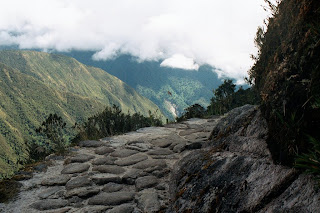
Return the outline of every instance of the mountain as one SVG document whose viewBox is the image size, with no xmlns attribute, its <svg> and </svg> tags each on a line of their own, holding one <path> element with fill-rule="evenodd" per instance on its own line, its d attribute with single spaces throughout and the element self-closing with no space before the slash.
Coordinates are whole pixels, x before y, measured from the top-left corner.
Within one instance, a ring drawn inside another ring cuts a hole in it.
<svg viewBox="0 0 320 213">
<path fill-rule="evenodd" d="M 184 109 L 193 104 L 198 103 L 204 106 L 208 106 L 211 98 L 213 94 L 212 90 L 218 87 L 224 81 L 218 78 L 217 74 L 214 72 L 214 68 L 208 65 L 200 66 L 198 71 L 193 70 L 193 71 L 164 67 L 160 66 L 161 61 L 149 61 L 139 62 L 135 57 L 128 55 L 121 55 L 115 59 L 104 61 L 96 61 L 92 59 L 93 51 L 72 51 L 65 53 L 61 53 L 75 58 L 85 64 L 98 67 L 117 77 L 131 86 L 140 94 L 148 98 L 158 105 L 168 118 L 173 119 L 182 113 Z"/>
<path fill-rule="evenodd" d="M 2 148 L 0 151 L 0 172 L 1 176 L 14 171 L 18 166 L 19 161 L 23 161 L 27 157 L 25 140 L 35 140 L 30 136 L 34 131 L 50 113 L 58 113 L 66 120 L 68 125 L 72 125 L 104 109 L 106 105 L 116 104 L 125 112 L 139 112 L 148 117 L 149 111 L 156 112 L 160 115 L 161 113 L 158 107 L 148 99 L 140 95 L 129 86 L 117 78 L 100 69 L 87 66 L 70 57 L 60 55 L 31 51 L 2 50 L 0 54 L 0 142 Z"/>
</svg>

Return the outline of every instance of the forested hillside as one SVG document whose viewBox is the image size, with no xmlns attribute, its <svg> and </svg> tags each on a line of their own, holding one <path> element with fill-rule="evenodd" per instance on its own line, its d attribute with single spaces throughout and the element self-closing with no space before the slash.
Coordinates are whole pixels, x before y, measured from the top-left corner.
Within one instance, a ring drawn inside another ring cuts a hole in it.
<svg viewBox="0 0 320 213">
<path fill-rule="evenodd" d="M 217 88 L 221 84 L 223 83 L 223 80 L 218 78 L 217 74 L 214 71 L 215 68 L 208 65 L 200 66 L 199 70 L 185 70 L 159 66 L 161 65 L 161 61 L 148 61 L 138 62 L 138 59 L 128 55 L 120 55 L 119 57 L 105 61 L 96 61 L 92 59 L 93 52 L 72 51 L 67 53 L 62 53 L 73 57 L 85 64 L 98 67 L 117 77 L 131 86 L 140 94 L 148 98 L 159 106 L 162 111 L 173 120 L 176 116 L 180 116 L 184 109 L 193 104 L 198 103 L 205 107 L 209 105 L 210 99 L 213 95 L 212 90 Z"/>
<path fill-rule="evenodd" d="M 118 105 L 125 113 L 129 112 L 133 113 L 138 112 L 148 117 L 149 111 L 156 112 L 161 115 L 159 108 L 153 103 L 146 98 L 139 95 L 130 87 L 120 80 L 98 68 L 88 67 L 69 57 L 30 51 L 0 51 L 0 144 L 2 148 L 0 151 L 0 172 L 1 176 L 12 173 L 21 163 L 27 159 L 27 149 L 25 141 L 33 141 L 38 139 L 35 135 L 35 130 L 50 113 L 56 113 L 63 117 L 68 126 L 72 126 L 76 122 L 81 122 L 98 112 L 100 112 L 107 106 Z"/>
</svg>

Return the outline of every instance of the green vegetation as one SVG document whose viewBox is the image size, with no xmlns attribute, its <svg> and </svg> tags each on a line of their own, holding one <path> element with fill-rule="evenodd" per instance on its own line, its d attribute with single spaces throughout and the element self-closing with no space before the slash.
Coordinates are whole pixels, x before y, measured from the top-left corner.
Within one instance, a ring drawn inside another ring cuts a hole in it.
<svg viewBox="0 0 320 213">
<path fill-rule="evenodd" d="M 300 168 L 304 167 L 303 164 L 314 169 L 311 161 L 316 160 L 314 156 L 310 150 L 314 149 L 315 143 L 309 143 L 306 135 L 312 136 L 312 141 L 320 141 L 320 110 L 319 106 L 320 90 L 320 68 L 319 64 L 320 52 L 320 1 L 316 0 L 284 0 L 277 6 L 269 3 L 271 12 L 273 16 L 266 21 L 268 24 L 267 28 L 259 27 L 256 37 L 255 42 L 259 50 L 258 55 L 254 57 L 256 61 L 250 72 L 250 80 L 255 85 L 256 93 L 261 97 L 261 109 L 263 114 L 267 121 L 269 130 L 268 145 L 274 160 L 279 163 L 289 165 L 293 165 L 297 154 L 300 156 L 297 160 Z M 308 154 L 310 157 L 308 163 Z"/>
<path fill-rule="evenodd" d="M 157 106 L 147 99 L 139 95 L 130 87 L 115 77 L 110 75 L 102 70 L 92 67 L 88 67 L 69 57 L 31 51 L 0 51 L 0 143 L 1 147 L 0 154 L 0 178 L 12 175 L 28 158 L 28 143 L 31 149 L 37 148 L 31 143 L 35 141 L 39 144 L 44 139 L 34 132 L 48 116 L 51 113 L 58 113 L 65 121 L 67 126 L 72 126 L 76 122 L 83 122 L 89 117 L 101 111 L 107 106 L 118 105 L 122 110 L 149 116 L 149 110 L 158 113 L 157 116 L 162 115 Z"/>
<path fill-rule="evenodd" d="M 304 153 L 300 155 L 296 158 L 295 165 L 295 167 L 303 169 L 307 172 L 306 173 L 312 174 L 318 182 L 318 183 L 320 187 L 320 141 L 316 140 L 316 139 L 309 136 L 309 140 L 312 146 L 308 153 Z"/>
<path fill-rule="evenodd" d="M 258 104 L 258 98 L 255 94 L 252 88 L 244 89 L 241 86 L 236 92 L 236 86 L 230 79 L 226 79 L 223 84 L 221 84 L 218 88 L 213 90 L 214 95 L 211 99 L 210 105 L 206 109 L 199 104 L 195 104 L 185 109 L 184 113 L 179 118 L 178 116 L 177 121 L 180 121 L 195 117 L 200 118 L 207 117 L 213 115 L 222 115 L 227 112 L 234 108 L 242 106 L 246 104 Z"/>
<path fill-rule="evenodd" d="M 64 154 L 66 153 L 67 141 L 65 137 L 66 135 L 66 124 L 61 117 L 56 114 L 50 114 L 46 120 L 42 123 L 40 127 L 36 129 L 36 132 L 41 135 L 44 136 L 44 140 L 41 144 L 45 144 L 47 149 L 48 149 L 48 152 L 54 152 L 60 154 Z"/>
<path fill-rule="evenodd" d="M 162 122 L 160 118 L 153 114 L 149 110 L 149 115 L 150 116 L 146 117 L 139 113 L 135 113 L 131 116 L 130 113 L 124 114 L 118 106 L 114 105 L 112 107 L 108 107 L 102 112 L 95 115 L 91 117 L 85 122 L 81 125 L 76 125 L 78 132 L 77 136 L 73 139 L 73 143 L 75 143 L 83 140 L 98 139 L 115 135 L 122 134 L 127 132 L 134 131 L 140 128 L 154 126 L 161 126 Z"/>
</svg>

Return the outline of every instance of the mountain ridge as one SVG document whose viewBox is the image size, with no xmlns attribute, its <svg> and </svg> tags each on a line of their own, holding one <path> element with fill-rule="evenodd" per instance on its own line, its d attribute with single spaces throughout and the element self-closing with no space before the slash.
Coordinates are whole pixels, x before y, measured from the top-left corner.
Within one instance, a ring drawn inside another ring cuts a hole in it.
<svg viewBox="0 0 320 213">
<path fill-rule="evenodd" d="M 82 121 L 98 112 L 102 111 L 106 106 L 119 105 L 124 112 L 130 111 L 132 113 L 139 112 L 145 116 L 149 116 L 149 110 L 153 112 L 157 111 L 158 115 L 161 115 L 159 108 L 153 103 L 146 98 L 141 96 L 130 87 L 120 80 L 99 69 L 83 65 L 75 60 L 65 56 L 60 56 L 31 51 L 13 51 L 0 51 L 0 95 L 1 99 L 0 108 L 0 143 L 3 148 L 0 152 L 0 172 L 1 176 L 5 176 L 18 169 L 20 162 L 27 159 L 27 147 L 24 140 L 31 141 L 39 139 L 34 136 L 34 131 L 50 113 L 57 113 L 64 118 L 69 126 Z M 74 77 L 67 80 L 63 78 L 74 73 Z M 57 61 L 51 61 L 51 57 L 55 57 Z M 78 71 L 80 74 L 76 75 Z"/>
</svg>

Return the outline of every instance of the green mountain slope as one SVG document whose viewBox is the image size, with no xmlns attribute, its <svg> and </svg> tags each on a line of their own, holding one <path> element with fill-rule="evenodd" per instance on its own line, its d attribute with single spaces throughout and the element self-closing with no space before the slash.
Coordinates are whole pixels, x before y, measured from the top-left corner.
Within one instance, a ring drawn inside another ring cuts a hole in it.
<svg viewBox="0 0 320 213">
<path fill-rule="evenodd" d="M 63 54 L 71 56 L 85 64 L 98 67 L 113 75 L 114 75 L 134 88 L 138 93 L 148 98 L 158 105 L 165 114 L 172 119 L 177 115 L 181 115 L 184 109 L 193 104 L 198 103 L 204 106 L 208 106 L 213 95 L 212 90 L 216 88 L 223 83 L 223 80 L 218 78 L 213 67 L 206 65 L 200 67 L 198 71 L 190 71 L 179 69 L 164 67 L 160 66 L 161 61 L 148 61 L 138 62 L 135 57 L 128 55 L 120 55 L 119 57 L 105 61 L 95 61 L 91 59 L 94 52 L 86 51 L 71 51 Z"/>
<path fill-rule="evenodd" d="M 85 119 L 90 116 L 100 111 L 107 105 L 115 104 L 120 106 L 124 112 L 139 112 L 148 116 L 148 110 L 154 111 L 159 110 L 157 106 L 147 99 L 139 95 L 130 87 L 115 77 L 97 68 L 88 67 L 69 57 L 29 51 L 0 51 L 0 147 L 0 175 L 11 174 L 18 166 L 18 162 L 23 160 L 27 157 L 24 139 L 33 140 L 37 138 L 29 137 L 33 132 L 49 114 L 55 112 L 62 116 L 67 122 L 70 125 Z"/>
</svg>

